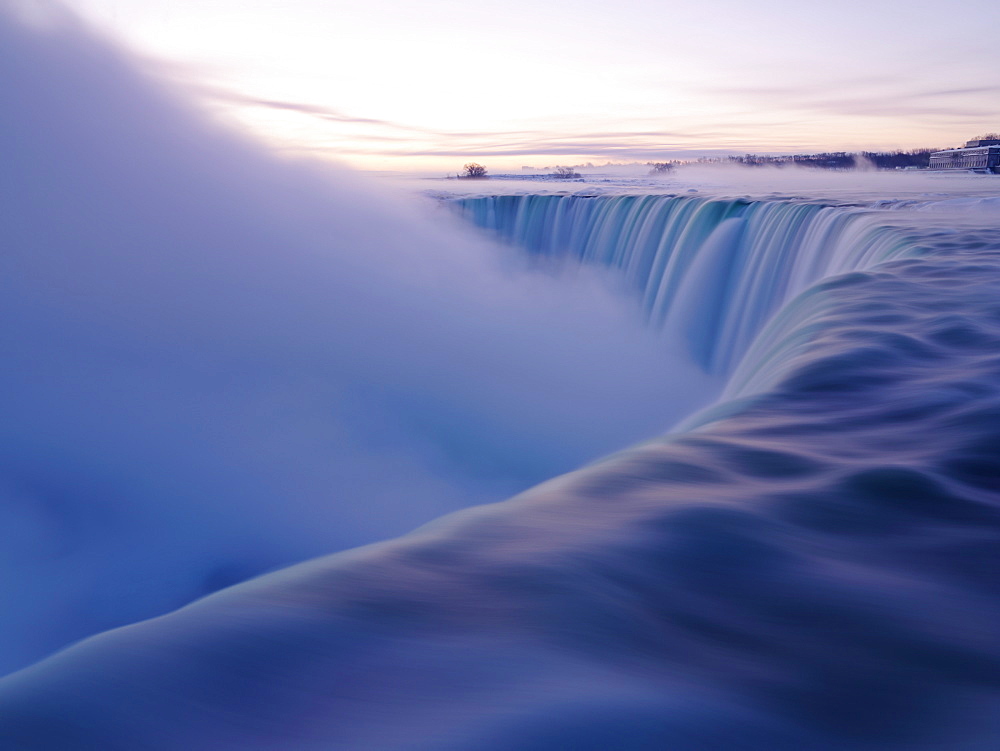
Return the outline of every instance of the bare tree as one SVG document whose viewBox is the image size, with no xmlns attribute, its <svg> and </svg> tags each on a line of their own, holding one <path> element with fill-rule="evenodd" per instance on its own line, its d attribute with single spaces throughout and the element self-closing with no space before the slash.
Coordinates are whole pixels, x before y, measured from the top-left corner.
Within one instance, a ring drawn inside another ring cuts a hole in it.
<svg viewBox="0 0 1000 751">
<path fill-rule="evenodd" d="M 652 167 L 649 174 L 652 175 L 660 175 L 672 173 L 675 168 L 675 162 L 647 162 L 648 166 Z"/>
<path fill-rule="evenodd" d="M 579 178 L 582 176 L 571 167 L 557 166 L 551 176 L 564 179 L 570 179 Z"/>
<path fill-rule="evenodd" d="M 471 162 L 464 165 L 463 169 L 464 171 L 463 177 L 476 179 L 481 178 L 485 178 L 487 175 L 487 169 L 483 165 L 473 162 Z"/>
</svg>

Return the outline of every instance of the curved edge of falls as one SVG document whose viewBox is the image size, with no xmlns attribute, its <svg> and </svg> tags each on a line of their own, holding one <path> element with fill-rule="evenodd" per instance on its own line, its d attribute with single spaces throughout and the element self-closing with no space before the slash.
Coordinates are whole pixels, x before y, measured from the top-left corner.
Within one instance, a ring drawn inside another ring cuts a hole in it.
<svg viewBox="0 0 1000 751">
<path fill-rule="evenodd" d="M 533 256 L 606 267 L 622 275 L 639 300 L 645 317 L 653 325 L 673 332 L 686 341 L 691 357 L 709 373 L 732 372 L 768 320 L 794 297 L 825 277 L 867 268 L 920 251 L 904 234 L 882 220 L 886 212 L 801 201 L 762 201 L 684 196 L 633 195 L 603 196 L 553 195 L 507 195 L 450 199 L 446 203 L 461 217 Z"/>
</svg>

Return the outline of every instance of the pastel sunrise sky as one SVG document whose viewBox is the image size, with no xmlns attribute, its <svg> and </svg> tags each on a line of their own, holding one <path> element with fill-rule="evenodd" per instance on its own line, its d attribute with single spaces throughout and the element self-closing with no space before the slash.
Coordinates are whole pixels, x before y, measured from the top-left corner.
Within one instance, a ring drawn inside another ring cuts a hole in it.
<svg viewBox="0 0 1000 751">
<path fill-rule="evenodd" d="M 153 69 L 189 87 L 221 116 L 235 121 L 283 149 L 344 160 L 361 169 L 456 171 L 464 161 L 479 160 L 495 171 L 547 165 L 681 159 L 710 153 L 776 153 L 953 146 L 984 131 L 1000 131 L 1000 2 L 981 0 L 951 3 L 892 0 L 810 3 L 793 0 L 654 2 L 631 0 L 451 0 L 343 2 L 339 0 L 66 0 L 69 7 L 146 58 Z"/>
</svg>

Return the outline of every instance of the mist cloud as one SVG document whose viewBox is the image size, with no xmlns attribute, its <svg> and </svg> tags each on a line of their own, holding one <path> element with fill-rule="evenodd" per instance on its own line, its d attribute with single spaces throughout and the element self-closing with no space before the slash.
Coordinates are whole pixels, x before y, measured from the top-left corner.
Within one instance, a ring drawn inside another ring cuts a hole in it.
<svg viewBox="0 0 1000 751">
<path fill-rule="evenodd" d="M 0 293 L 0 328 L 5 362 L 0 377 L 0 583 L 5 591 L 0 671 L 18 667 L 74 639 L 178 606 L 198 595 L 274 566 L 397 534 L 456 507 L 494 500 L 666 427 L 695 400 L 683 367 L 671 364 L 663 341 L 639 326 L 638 312 L 597 277 L 558 278 L 524 269 L 429 207 L 394 199 L 350 172 L 281 161 L 241 138 L 207 125 L 177 95 L 159 90 L 134 70 L 130 60 L 66 18 L 42 32 L 0 12 L 0 135 L 9 146 L 0 179 L 0 235 L 4 249 Z"/>
</svg>

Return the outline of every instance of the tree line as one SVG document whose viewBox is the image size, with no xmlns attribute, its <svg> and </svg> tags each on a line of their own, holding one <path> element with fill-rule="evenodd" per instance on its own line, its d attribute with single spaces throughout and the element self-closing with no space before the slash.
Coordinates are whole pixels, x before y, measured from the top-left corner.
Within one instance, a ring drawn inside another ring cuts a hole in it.
<svg viewBox="0 0 1000 751">
<path fill-rule="evenodd" d="M 859 153 L 837 152 L 827 152 L 815 154 L 778 156 L 750 154 L 728 157 L 728 162 L 748 166 L 804 166 L 823 169 L 848 170 L 868 166 L 880 169 L 924 168 L 928 166 L 930 155 L 942 149 L 934 148 L 921 148 L 907 151 L 902 150 L 890 151 L 864 151 Z"/>
</svg>

